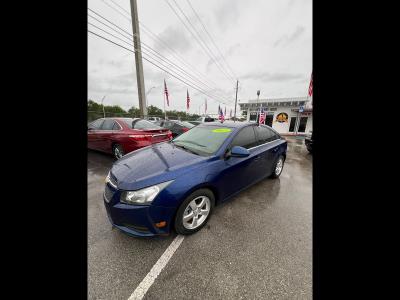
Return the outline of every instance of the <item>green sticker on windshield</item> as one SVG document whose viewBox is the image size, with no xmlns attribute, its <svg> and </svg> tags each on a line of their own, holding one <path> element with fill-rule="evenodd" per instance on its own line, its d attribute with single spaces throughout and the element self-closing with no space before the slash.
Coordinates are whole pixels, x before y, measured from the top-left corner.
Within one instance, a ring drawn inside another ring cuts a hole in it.
<svg viewBox="0 0 400 300">
<path fill-rule="evenodd" d="M 212 130 L 212 132 L 220 133 L 231 132 L 231 129 L 227 128 L 220 128 Z"/>
</svg>

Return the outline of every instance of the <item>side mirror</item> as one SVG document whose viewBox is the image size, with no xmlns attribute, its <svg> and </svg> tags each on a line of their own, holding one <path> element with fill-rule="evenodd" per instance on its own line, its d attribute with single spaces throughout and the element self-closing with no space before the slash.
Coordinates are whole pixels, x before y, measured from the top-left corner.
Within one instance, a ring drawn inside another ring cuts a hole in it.
<svg viewBox="0 0 400 300">
<path fill-rule="evenodd" d="M 230 156 L 233 157 L 248 157 L 250 154 L 249 150 L 243 147 L 239 146 L 235 146 L 231 149 L 229 157 Z"/>
</svg>

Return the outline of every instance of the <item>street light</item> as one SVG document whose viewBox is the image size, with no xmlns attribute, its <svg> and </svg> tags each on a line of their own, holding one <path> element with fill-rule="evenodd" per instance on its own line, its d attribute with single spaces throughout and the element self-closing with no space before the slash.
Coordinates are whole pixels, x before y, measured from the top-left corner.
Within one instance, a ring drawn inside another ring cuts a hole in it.
<svg viewBox="0 0 400 300">
<path fill-rule="evenodd" d="M 146 93 L 146 97 L 148 95 L 153 88 L 157 88 L 155 86 L 151 87 Z"/>
</svg>

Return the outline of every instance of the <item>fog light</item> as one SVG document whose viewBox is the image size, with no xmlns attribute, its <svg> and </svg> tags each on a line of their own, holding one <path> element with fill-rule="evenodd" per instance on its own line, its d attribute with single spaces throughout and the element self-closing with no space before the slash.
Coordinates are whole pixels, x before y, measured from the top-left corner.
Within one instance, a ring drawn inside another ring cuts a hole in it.
<svg viewBox="0 0 400 300">
<path fill-rule="evenodd" d="M 166 226 L 167 222 L 166 224 L 166 221 L 160 221 L 162 222 L 155 223 L 155 225 L 157 228 L 161 228 Z"/>
</svg>

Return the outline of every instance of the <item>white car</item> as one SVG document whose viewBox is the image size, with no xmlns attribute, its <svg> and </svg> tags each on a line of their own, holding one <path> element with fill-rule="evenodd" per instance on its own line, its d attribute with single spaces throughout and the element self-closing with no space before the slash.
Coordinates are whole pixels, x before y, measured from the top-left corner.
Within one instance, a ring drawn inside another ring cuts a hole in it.
<svg viewBox="0 0 400 300">
<path fill-rule="evenodd" d="M 148 117 L 148 121 L 152 122 L 156 122 L 161 120 L 161 118 L 159 117 Z"/>
</svg>

